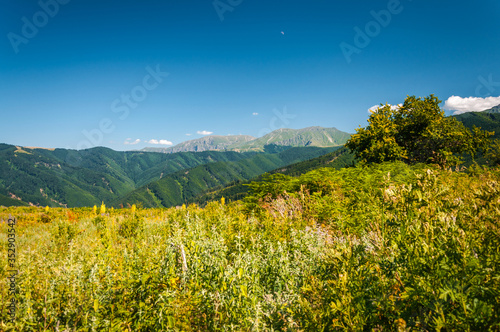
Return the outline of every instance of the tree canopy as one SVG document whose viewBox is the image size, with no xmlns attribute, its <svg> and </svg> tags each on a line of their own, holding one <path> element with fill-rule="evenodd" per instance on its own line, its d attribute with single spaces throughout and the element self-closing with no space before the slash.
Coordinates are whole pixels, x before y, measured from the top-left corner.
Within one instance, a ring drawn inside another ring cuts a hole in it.
<svg viewBox="0 0 500 332">
<path fill-rule="evenodd" d="M 445 117 L 445 113 L 438 105 L 442 102 L 432 94 L 424 98 L 412 96 L 408 96 L 403 105 L 393 106 L 387 104 L 372 112 L 368 120 L 369 126 L 356 129 L 356 134 L 352 135 L 346 146 L 353 151 L 361 162 L 372 163 L 401 160 L 410 164 L 419 163 L 430 163 L 442 165 L 456 165 L 462 160 L 462 156 L 467 153 L 474 156 L 478 149 L 486 149 L 490 143 L 488 138 L 494 134 L 475 127 L 471 130 L 467 128 L 460 122 L 452 117 Z"/>
</svg>

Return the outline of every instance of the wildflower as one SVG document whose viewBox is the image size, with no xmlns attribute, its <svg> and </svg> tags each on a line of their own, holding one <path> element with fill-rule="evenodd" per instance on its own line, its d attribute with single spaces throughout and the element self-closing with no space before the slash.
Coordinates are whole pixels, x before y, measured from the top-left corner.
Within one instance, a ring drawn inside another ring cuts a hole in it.
<svg viewBox="0 0 500 332">
<path fill-rule="evenodd" d="M 100 214 L 104 214 L 106 212 L 106 208 L 103 202 L 102 201 L 100 208 Z"/>
</svg>

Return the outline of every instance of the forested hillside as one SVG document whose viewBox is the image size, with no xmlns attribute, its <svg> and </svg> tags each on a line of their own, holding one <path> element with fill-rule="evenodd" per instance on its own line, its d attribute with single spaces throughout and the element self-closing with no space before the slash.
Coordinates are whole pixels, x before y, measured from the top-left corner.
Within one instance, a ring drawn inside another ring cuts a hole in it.
<svg viewBox="0 0 500 332">
<path fill-rule="evenodd" d="M 169 206 L 193 202 L 204 204 L 212 199 L 218 199 L 224 196 L 230 200 L 243 198 L 247 190 L 244 183 L 267 172 L 279 172 L 284 174 L 299 175 L 318 167 L 344 167 L 353 164 L 354 154 L 348 154 L 344 148 L 331 155 L 320 156 L 330 151 L 310 149 L 290 149 L 290 145 L 337 145 L 347 140 L 348 135 L 333 128 L 312 127 L 301 130 L 281 129 L 257 139 L 233 137 L 228 140 L 224 136 L 222 141 L 207 139 L 203 148 L 210 148 L 212 144 L 222 144 L 224 149 L 232 147 L 238 150 L 256 150 L 252 152 L 216 151 L 174 153 L 155 153 L 139 151 L 120 152 L 105 148 L 95 148 L 87 150 L 45 149 L 22 147 L 0 144 L 0 205 L 23 205 L 27 204 L 70 207 L 77 206 L 91 206 L 104 201 L 117 205 L 139 203 L 149 206 Z M 467 113 L 452 117 L 471 129 L 475 126 L 495 133 L 493 138 L 500 138 L 500 115 L 493 110 Z M 486 164 L 488 159 L 483 150 L 477 150 L 476 162 Z M 471 155 L 465 155 L 464 165 L 474 164 Z M 500 157 L 490 152 L 490 161 Z M 385 142 L 384 150 L 391 147 Z M 398 138 L 404 143 L 409 139 Z M 303 162 L 290 167 L 299 160 Z M 420 153 L 420 159 L 425 155 Z"/>
<path fill-rule="evenodd" d="M 277 153 L 259 154 L 239 161 L 210 163 L 174 173 L 140 188 L 111 203 L 115 206 L 125 206 L 135 204 L 140 204 L 145 207 L 168 207 L 183 204 L 190 201 L 211 188 L 223 186 L 235 181 L 248 180 L 266 172 L 300 161 L 311 159 L 337 149 L 333 148 L 301 147 L 303 148 L 292 148 Z"/>
<path fill-rule="evenodd" d="M 4 144 L 0 144 L 0 194 L 10 197 L 17 197 L 20 201 L 37 205 L 60 206 L 91 206 L 102 201 L 110 201 L 128 193 L 138 187 L 179 170 L 213 162 L 241 160 L 252 155 L 233 152 L 213 152 L 168 154 L 136 152 L 119 152 L 105 148 L 96 148 L 82 151 L 59 149 L 53 150 L 19 147 Z"/>
<path fill-rule="evenodd" d="M 500 113 L 496 112 L 489 112 L 486 111 L 482 112 L 470 112 L 462 114 L 455 116 L 456 119 L 463 123 L 466 127 L 471 128 L 474 126 L 482 128 L 484 130 L 490 131 L 494 131 L 495 133 L 493 137 L 496 138 L 500 138 Z M 499 110 L 498 106 L 496 109 Z"/>
<path fill-rule="evenodd" d="M 224 187 L 210 190 L 187 201 L 189 203 L 195 203 L 203 206 L 208 203 L 215 200 L 218 201 L 223 197 L 228 201 L 242 200 L 249 193 L 249 184 L 253 182 L 262 182 L 268 179 L 267 174 L 281 174 L 293 176 L 297 176 L 319 168 L 324 167 L 338 169 L 354 165 L 354 156 L 347 148 L 343 147 L 335 151 L 316 158 L 292 164 L 285 167 L 281 167 L 252 179 L 248 181 L 236 181 L 229 184 Z"/>
</svg>

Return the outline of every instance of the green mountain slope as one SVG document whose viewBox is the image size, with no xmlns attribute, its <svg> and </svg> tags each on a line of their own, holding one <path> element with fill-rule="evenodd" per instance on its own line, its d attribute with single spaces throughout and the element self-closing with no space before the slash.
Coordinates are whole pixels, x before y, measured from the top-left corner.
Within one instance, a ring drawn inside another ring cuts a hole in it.
<svg viewBox="0 0 500 332">
<path fill-rule="evenodd" d="M 27 203 L 20 200 L 14 199 L 1 194 L 0 195 L 0 206 L 25 206 L 29 205 Z"/>
<path fill-rule="evenodd" d="M 25 204 L 74 207 L 98 204 L 102 201 L 109 202 L 126 203 L 138 201 L 150 206 L 169 206 L 191 201 L 197 196 L 215 188 L 220 188 L 236 181 L 245 181 L 275 169 L 280 168 L 298 175 L 316 165 L 322 165 L 330 156 L 288 167 L 284 166 L 323 155 L 325 151 L 312 146 L 338 146 L 348 139 L 349 135 L 333 128 L 311 127 L 299 130 L 281 129 L 257 139 L 252 140 L 248 137 L 233 137 L 237 142 L 224 139 L 220 141 L 207 139 L 205 148 L 222 143 L 225 149 L 234 149 L 234 151 L 219 152 L 215 151 L 168 153 L 156 153 L 140 151 L 120 152 L 105 148 L 95 148 L 81 151 L 61 149 L 46 149 L 22 147 L 4 144 L 0 144 L 0 199 L 2 205 Z M 455 117 L 468 127 L 477 126 L 490 131 L 495 131 L 495 137 L 500 139 L 500 114 L 497 106 L 489 111 L 462 114 Z M 294 149 L 290 146 L 309 146 L 311 149 Z M 233 188 L 234 192 L 239 195 L 241 189 Z"/>
<path fill-rule="evenodd" d="M 100 147 L 84 151 L 66 150 L 58 149 L 54 152 L 59 158 L 69 162 L 70 164 L 80 167 L 110 174 L 119 179 L 130 182 L 137 186 L 140 186 L 151 181 L 159 178 L 163 175 L 169 174 L 185 168 L 191 168 L 205 163 L 221 161 L 237 161 L 247 156 L 234 152 L 222 152 L 210 151 L 198 153 L 189 152 L 170 154 L 166 155 L 161 153 L 149 153 L 137 151 L 122 152 Z"/>
<path fill-rule="evenodd" d="M 292 148 L 281 152 L 270 154 L 257 154 L 243 160 L 232 162 L 219 162 L 203 165 L 187 170 L 180 171 L 153 182 L 136 190 L 113 202 L 113 206 L 140 204 L 145 207 L 168 207 L 182 204 L 212 188 L 223 186 L 235 181 L 247 180 L 274 169 L 297 162 L 314 158 L 337 149 L 333 148 L 301 147 L 303 148 Z"/>
<path fill-rule="evenodd" d="M 120 152 L 105 148 L 96 148 L 82 151 L 59 149 L 52 150 L 33 148 L 24 148 L 0 143 L 0 193 L 8 197 L 15 195 L 23 201 L 38 205 L 61 206 L 73 207 L 94 205 L 103 201 L 108 202 L 120 197 L 145 184 L 177 171 L 213 162 L 228 162 L 241 160 L 256 154 L 250 153 L 244 154 L 233 152 L 214 152 L 165 154 L 157 153 L 131 152 Z"/>
<path fill-rule="evenodd" d="M 335 151 L 312 159 L 303 161 L 289 165 L 285 167 L 281 167 L 269 172 L 271 174 L 281 173 L 282 174 L 292 176 L 298 176 L 319 168 L 325 167 L 339 169 L 353 165 L 354 161 L 354 155 L 346 147 L 342 147 Z M 247 195 L 249 188 L 247 184 L 256 181 L 264 181 L 263 175 L 259 175 L 258 177 L 243 181 L 235 181 L 224 187 L 208 191 L 189 200 L 188 203 L 195 203 L 203 206 L 210 201 L 219 200 L 224 197 L 229 201 L 233 201 L 242 199 Z"/>
<path fill-rule="evenodd" d="M 463 123 L 466 127 L 471 128 L 475 125 L 476 127 L 480 127 L 484 130 L 490 131 L 494 131 L 495 133 L 493 137 L 496 138 L 500 138 L 500 113 L 490 112 L 485 111 L 483 112 L 470 112 L 454 116 L 455 118 Z M 496 108 L 498 109 L 498 105 Z"/>
<path fill-rule="evenodd" d="M 340 131 L 335 128 L 310 127 L 302 129 L 287 129 L 285 128 L 276 130 L 264 136 L 248 142 L 229 146 L 229 149 L 241 151 L 263 151 L 265 146 L 272 144 L 280 146 L 290 146 L 294 147 L 305 146 L 330 147 L 343 145 L 350 138 L 350 134 Z"/>
<path fill-rule="evenodd" d="M 287 167 L 279 168 L 269 173 L 279 173 L 292 176 L 298 176 L 315 169 L 325 167 L 342 168 L 353 164 L 355 156 L 344 147 L 337 151 L 319 157 L 294 164 Z M 262 175 L 249 181 L 236 181 L 222 188 L 217 188 L 214 190 L 210 190 L 188 201 L 202 205 L 210 201 L 217 200 L 223 197 L 229 200 L 238 200 L 244 198 L 248 191 L 247 184 L 253 181 L 263 181 Z M 467 127 L 472 128 L 474 125 L 486 130 L 496 132 L 494 137 L 499 138 L 500 134 L 500 114 L 496 112 L 500 109 L 500 105 L 488 111 L 461 114 L 455 117 Z M 480 158 L 477 160 L 480 164 L 485 162 Z M 473 162 L 470 160 L 467 165 Z"/>
</svg>

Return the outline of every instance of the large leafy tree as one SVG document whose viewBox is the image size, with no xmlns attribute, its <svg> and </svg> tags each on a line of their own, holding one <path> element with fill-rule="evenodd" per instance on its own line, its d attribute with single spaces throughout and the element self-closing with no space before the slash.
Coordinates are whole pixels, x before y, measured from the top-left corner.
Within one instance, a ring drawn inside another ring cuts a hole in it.
<svg viewBox="0 0 500 332">
<path fill-rule="evenodd" d="M 403 105 L 396 107 L 389 105 L 383 105 L 377 110 L 372 112 L 368 120 L 369 125 L 364 128 L 358 128 L 355 133 L 345 145 L 354 152 L 359 160 L 368 163 L 401 160 L 411 164 L 421 162 L 443 165 L 454 165 L 460 162 L 463 154 L 467 153 L 474 156 L 478 149 L 486 149 L 489 144 L 489 137 L 493 134 L 474 127 L 471 131 L 453 117 L 445 117 L 444 111 L 438 105 L 442 102 L 433 95 L 423 98 L 408 95 Z"/>
</svg>

